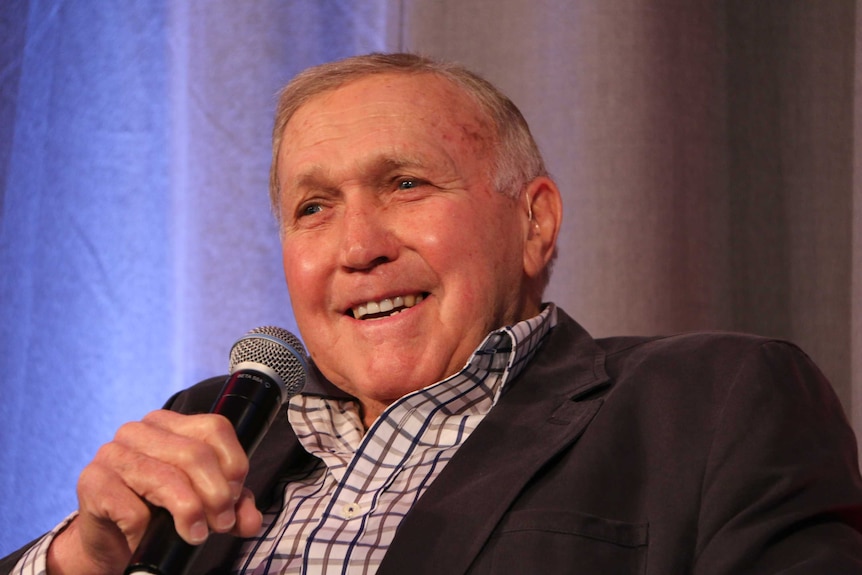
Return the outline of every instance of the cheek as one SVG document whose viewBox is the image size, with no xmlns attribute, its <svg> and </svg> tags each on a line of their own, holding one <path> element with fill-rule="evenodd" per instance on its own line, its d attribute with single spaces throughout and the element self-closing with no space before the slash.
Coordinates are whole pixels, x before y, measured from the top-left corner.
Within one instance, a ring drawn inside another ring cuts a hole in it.
<svg viewBox="0 0 862 575">
<path fill-rule="evenodd" d="M 477 224 L 475 220 L 464 218 L 461 212 L 449 214 L 447 218 L 435 218 L 424 221 L 422 226 L 416 226 L 419 249 L 423 259 L 432 269 L 442 283 L 447 295 L 457 297 L 449 299 L 449 305 L 455 305 L 461 308 L 474 309 L 482 303 L 490 284 L 498 274 L 492 268 L 497 268 L 499 263 L 494 260 L 499 256 L 494 251 L 493 238 L 489 238 L 488 230 Z"/>
<path fill-rule="evenodd" d="M 448 201 L 426 206 L 424 210 L 404 219 L 400 227 L 403 237 L 413 236 L 412 242 L 409 240 L 404 243 L 413 243 L 437 263 L 442 265 L 479 256 L 480 247 L 485 239 L 479 236 L 487 231 L 477 226 L 471 212 L 472 206 L 465 202 L 460 203 Z"/>
<path fill-rule="evenodd" d="M 508 214 L 493 210 L 482 213 L 475 211 L 486 208 L 470 206 L 470 209 L 449 214 L 448 218 L 430 223 L 425 229 L 432 230 L 423 237 L 426 247 L 445 265 L 469 265 L 475 270 L 494 271 L 504 262 L 511 259 L 512 250 L 516 248 L 515 236 L 516 230 Z"/>
<path fill-rule="evenodd" d="M 322 258 L 313 256 L 313 251 L 309 248 L 305 248 L 298 242 L 282 243 L 282 260 L 286 282 L 293 306 L 298 315 L 304 311 L 308 311 L 309 303 L 316 303 L 320 300 L 316 297 L 323 294 L 323 288 L 325 280 L 325 272 Z"/>
<path fill-rule="evenodd" d="M 452 248 L 462 267 L 466 269 L 469 276 L 461 279 L 473 289 L 471 297 L 480 299 L 487 298 L 489 305 L 499 305 L 498 298 L 511 296 L 511 290 L 517 287 L 523 271 L 523 243 L 519 238 L 518 222 L 512 215 L 511 211 L 489 210 L 484 214 L 478 215 L 458 227 L 456 243 Z"/>
</svg>

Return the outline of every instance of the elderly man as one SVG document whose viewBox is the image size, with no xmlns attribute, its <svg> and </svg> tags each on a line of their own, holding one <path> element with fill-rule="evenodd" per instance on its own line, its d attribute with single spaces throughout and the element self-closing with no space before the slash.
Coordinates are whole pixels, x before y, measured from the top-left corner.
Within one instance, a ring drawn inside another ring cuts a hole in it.
<svg viewBox="0 0 862 575">
<path fill-rule="evenodd" d="M 462 68 L 399 54 L 357 57 L 307 70 L 286 87 L 279 104 L 274 135 L 271 195 L 280 226 L 286 278 L 298 326 L 313 360 L 314 382 L 293 399 L 249 463 L 225 419 L 206 413 L 222 381 L 205 381 L 174 398 L 169 407 L 126 425 L 83 472 L 78 488 L 80 507 L 72 519 L 2 564 L 57 573 L 121 573 L 150 520 L 150 504 L 169 510 L 183 539 L 203 546 L 190 573 L 735 573 L 862 573 L 862 490 L 853 435 L 828 384 L 803 353 L 785 342 L 736 335 L 696 334 L 659 338 L 593 339 L 559 308 L 542 301 L 561 220 L 561 197 L 517 108 L 491 85 Z"/>
</svg>

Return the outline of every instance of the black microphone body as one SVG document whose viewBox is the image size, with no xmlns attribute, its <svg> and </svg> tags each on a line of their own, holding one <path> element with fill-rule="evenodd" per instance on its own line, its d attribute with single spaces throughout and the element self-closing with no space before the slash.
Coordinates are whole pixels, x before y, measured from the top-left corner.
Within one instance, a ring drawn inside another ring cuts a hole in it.
<svg viewBox="0 0 862 575">
<path fill-rule="evenodd" d="M 282 404 L 301 389 L 305 382 L 306 364 L 304 349 L 297 338 L 285 330 L 264 326 L 250 332 L 236 343 L 231 352 L 231 373 L 210 412 L 224 416 L 230 421 L 244 450 L 250 457 L 279 411 Z M 177 534 L 172 517 L 164 508 L 153 508 L 152 518 L 145 533 L 126 570 L 124 575 L 182 575 L 201 546 L 194 546 L 186 542 Z"/>
</svg>

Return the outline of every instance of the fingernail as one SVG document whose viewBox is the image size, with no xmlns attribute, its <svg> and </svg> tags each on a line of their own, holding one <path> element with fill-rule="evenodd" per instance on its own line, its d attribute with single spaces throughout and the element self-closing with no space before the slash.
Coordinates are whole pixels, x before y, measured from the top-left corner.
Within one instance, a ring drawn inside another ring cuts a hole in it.
<svg viewBox="0 0 862 575">
<path fill-rule="evenodd" d="M 191 543 L 195 545 L 202 543 L 207 539 L 209 533 L 207 525 L 205 521 L 198 521 L 192 525 L 190 529 L 190 533 Z"/>
<path fill-rule="evenodd" d="M 226 511 L 218 515 L 216 519 L 216 526 L 218 530 L 226 532 L 233 528 L 236 521 L 236 515 L 231 509 L 230 511 Z"/>
<path fill-rule="evenodd" d="M 236 503 L 240 498 L 242 494 L 243 490 L 243 483 L 236 481 L 230 481 L 229 485 L 233 499 L 233 502 Z"/>
</svg>

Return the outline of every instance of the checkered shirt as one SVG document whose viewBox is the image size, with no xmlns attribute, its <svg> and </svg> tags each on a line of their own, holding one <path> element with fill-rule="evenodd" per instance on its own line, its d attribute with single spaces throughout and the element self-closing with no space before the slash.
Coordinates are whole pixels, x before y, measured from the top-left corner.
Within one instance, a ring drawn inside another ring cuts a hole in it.
<svg viewBox="0 0 862 575">
<path fill-rule="evenodd" d="M 264 526 L 259 536 L 246 541 L 234 572 L 244 575 L 283 574 L 336 574 L 364 575 L 376 572 L 402 520 L 496 402 L 505 385 L 522 370 L 557 319 L 552 304 L 538 316 L 489 334 L 462 371 L 436 384 L 410 394 L 391 404 L 365 433 L 354 401 L 307 395 L 294 396 L 289 405 L 289 420 L 304 448 L 318 459 L 315 467 L 282 480 L 277 487 L 283 496 L 264 513 Z"/>
</svg>

